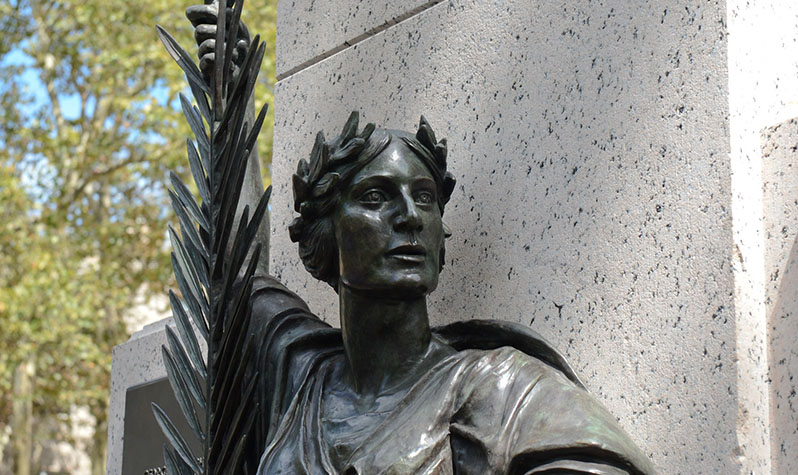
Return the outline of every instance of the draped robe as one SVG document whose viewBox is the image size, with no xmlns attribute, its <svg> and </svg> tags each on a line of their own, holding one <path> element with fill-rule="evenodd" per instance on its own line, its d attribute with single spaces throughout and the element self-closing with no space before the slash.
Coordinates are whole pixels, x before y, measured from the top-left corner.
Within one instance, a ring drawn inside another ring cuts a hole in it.
<svg viewBox="0 0 798 475">
<path fill-rule="evenodd" d="M 372 409 L 353 415 L 347 406 L 342 375 L 346 364 L 341 333 L 314 316 L 300 298 L 270 277 L 259 277 L 253 289 L 253 332 L 257 339 L 257 358 L 253 370 L 258 372 L 260 415 L 256 425 L 262 452 L 258 475 L 291 474 L 524 474 L 582 473 L 591 474 L 654 474 L 651 464 L 619 426 L 613 416 L 591 397 L 563 357 L 537 334 L 520 325 L 505 322 L 474 320 L 433 328 L 433 337 L 457 350 L 433 366 L 407 393 L 377 401 Z"/>
</svg>

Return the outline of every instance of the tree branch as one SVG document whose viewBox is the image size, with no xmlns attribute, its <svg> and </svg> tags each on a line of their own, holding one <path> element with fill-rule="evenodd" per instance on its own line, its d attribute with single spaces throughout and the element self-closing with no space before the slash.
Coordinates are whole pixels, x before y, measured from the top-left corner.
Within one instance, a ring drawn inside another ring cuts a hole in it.
<svg viewBox="0 0 798 475">
<path fill-rule="evenodd" d="M 36 55 L 35 58 L 37 65 L 42 71 L 42 79 L 51 102 L 52 112 L 56 122 L 56 134 L 60 133 L 63 129 L 65 121 L 64 120 L 55 86 L 55 75 L 56 60 L 55 56 L 50 52 L 52 44 L 50 32 L 45 20 L 46 13 L 42 11 L 38 1 L 30 1 L 31 7 L 32 15 L 36 30 L 40 40 L 40 50 L 41 55 Z"/>
<path fill-rule="evenodd" d="M 59 203 L 58 210 L 65 210 L 75 202 L 83 193 L 90 184 L 119 170 L 135 163 L 141 163 L 149 161 L 157 163 L 168 153 L 174 150 L 182 144 L 182 140 L 176 140 L 160 148 L 160 152 L 154 155 L 145 156 L 143 155 L 133 155 L 121 161 L 102 169 L 95 170 L 83 179 L 69 195 L 68 199 Z"/>
</svg>

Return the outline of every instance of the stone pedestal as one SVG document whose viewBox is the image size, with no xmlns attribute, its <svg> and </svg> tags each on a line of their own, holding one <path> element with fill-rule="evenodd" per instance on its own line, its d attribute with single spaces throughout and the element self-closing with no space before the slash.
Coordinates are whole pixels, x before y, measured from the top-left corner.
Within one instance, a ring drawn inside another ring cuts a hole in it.
<svg viewBox="0 0 798 475">
<path fill-rule="evenodd" d="M 108 443 L 107 474 L 122 474 L 126 393 L 129 388 L 166 377 L 166 372 L 162 357 L 161 348 L 166 342 L 165 325 L 173 323 L 170 318 L 146 326 L 141 331 L 137 332 L 125 343 L 116 347 L 113 352 L 108 432 Z M 141 417 L 152 417 L 151 413 L 141 414 Z"/>
<path fill-rule="evenodd" d="M 274 138 L 271 269 L 329 322 L 337 324 L 337 298 L 326 284 L 315 282 L 302 267 L 286 229 L 293 217 L 290 178 L 299 159 L 309 157 L 316 131 L 337 134 L 351 110 L 360 110 L 362 121 L 412 131 L 423 112 L 440 136 L 448 137 L 450 169 L 459 180 L 445 219 L 454 234 L 447 244 L 447 264 L 430 305 L 434 324 L 469 318 L 501 319 L 530 325 L 563 351 L 590 387 L 664 473 L 788 473 L 796 464 L 795 414 L 790 403 L 797 348 L 788 315 L 795 310 L 795 229 L 781 213 L 794 195 L 795 153 L 784 133 L 767 128 L 796 116 L 798 9 L 794 2 L 690 1 L 487 2 L 472 0 L 387 2 L 346 0 L 327 4 L 298 0 L 279 4 Z"/>
</svg>

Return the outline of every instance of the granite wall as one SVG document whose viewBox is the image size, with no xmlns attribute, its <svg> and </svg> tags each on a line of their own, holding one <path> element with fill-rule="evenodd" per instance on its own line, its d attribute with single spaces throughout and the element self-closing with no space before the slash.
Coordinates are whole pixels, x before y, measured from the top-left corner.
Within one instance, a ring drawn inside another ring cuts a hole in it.
<svg viewBox="0 0 798 475">
<path fill-rule="evenodd" d="M 530 325 L 566 354 L 590 387 L 664 473 L 726 473 L 760 471 L 766 464 L 763 445 L 740 444 L 740 386 L 746 387 L 749 374 L 740 374 L 738 344 L 732 218 L 727 10 L 726 2 L 684 1 L 605 1 L 555 2 L 455 0 L 443 2 L 406 2 L 401 8 L 374 1 L 282 1 L 278 12 L 278 79 L 275 100 L 271 269 L 328 321 L 337 322 L 337 296 L 324 284 L 314 282 L 304 271 L 285 229 L 292 218 L 290 176 L 300 158 L 308 158 L 316 131 L 337 134 L 351 109 L 361 111 L 363 119 L 391 128 L 414 129 L 422 112 L 450 145 L 450 167 L 459 182 L 445 217 L 454 234 L 447 244 L 448 264 L 430 301 L 434 324 L 467 318 L 496 318 Z M 753 439 L 763 439 L 762 423 L 746 429 Z"/>
</svg>

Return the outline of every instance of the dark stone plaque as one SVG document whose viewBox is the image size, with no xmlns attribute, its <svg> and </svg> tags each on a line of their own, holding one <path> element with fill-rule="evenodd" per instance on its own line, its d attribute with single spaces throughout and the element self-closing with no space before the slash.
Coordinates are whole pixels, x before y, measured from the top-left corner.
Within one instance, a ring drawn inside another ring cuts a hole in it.
<svg viewBox="0 0 798 475">
<path fill-rule="evenodd" d="M 150 475 L 165 474 L 163 454 L 163 447 L 167 440 L 158 426 L 153 413 L 151 403 L 155 402 L 172 416 L 172 421 L 183 434 L 191 434 L 191 430 L 181 412 L 177 401 L 167 379 L 164 378 L 129 388 L 126 394 L 122 470 L 122 475 Z M 199 442 L 193 437 L 186 438 L 194 454 L 201 454 L 201 449 Z M 200 414 L 200 418 L 204 418 L 204 414 Z"/>
</svg>

